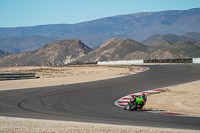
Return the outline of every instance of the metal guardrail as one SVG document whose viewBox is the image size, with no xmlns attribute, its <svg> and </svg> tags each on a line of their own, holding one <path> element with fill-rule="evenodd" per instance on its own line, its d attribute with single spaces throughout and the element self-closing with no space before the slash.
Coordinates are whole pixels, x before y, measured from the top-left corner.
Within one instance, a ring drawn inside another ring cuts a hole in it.
<svg viewBox="0 0 200 133">
<path fill-rule="evenodd" d="M 36 73 L 0 73 L 0 81 L 7 80 L 14 80 L 27 79 L 31 79 L 38 78 L 40 77 L 36 77 L 35 74 Z"/>
</svg>

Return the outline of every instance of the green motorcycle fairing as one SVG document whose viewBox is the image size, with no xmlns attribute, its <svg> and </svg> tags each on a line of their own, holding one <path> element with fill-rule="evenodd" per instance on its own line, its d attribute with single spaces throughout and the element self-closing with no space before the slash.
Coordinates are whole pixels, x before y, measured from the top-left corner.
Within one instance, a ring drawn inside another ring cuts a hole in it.
<svg viewBox="0 0 200 133">
<path fill-rule="evenodd" d="M 141 105 L 143 103 L 143 99 L 141 97 L 137 97 L 136 100 L 137 104 Z"/>
</svg>

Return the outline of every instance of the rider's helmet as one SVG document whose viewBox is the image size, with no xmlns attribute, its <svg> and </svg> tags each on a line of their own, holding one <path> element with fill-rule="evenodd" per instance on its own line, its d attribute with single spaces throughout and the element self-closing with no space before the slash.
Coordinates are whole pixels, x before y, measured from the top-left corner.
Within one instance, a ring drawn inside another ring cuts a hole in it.
<svg viewBox="0 0 200 133">
<path fill-rule="evenodd" d="M 145 98 L 147 96 L 144 94 L 142 94 L 142 97 Z"/>
</svg>

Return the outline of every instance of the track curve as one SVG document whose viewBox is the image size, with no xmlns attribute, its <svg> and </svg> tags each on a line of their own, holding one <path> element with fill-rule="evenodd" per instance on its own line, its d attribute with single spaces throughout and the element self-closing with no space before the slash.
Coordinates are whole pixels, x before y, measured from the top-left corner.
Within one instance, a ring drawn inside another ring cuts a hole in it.
<svg viewBox="0 0 200 133">
<path fill-rule="evenodd" d="M 38 88 L 17 90 L 1 91 L 0 94 L 0 116 L 7 116 L 31 118 L 74 121 L 91 122 L 106 123 L 131 125 L 148 126 L 162 127 L 179 128 L 196 129 L 200 130 L 200 118 L 187 117 L 171 116 L 160 114 L 154 114 L 143 111 L 132 112 L 126 111 L 114 105 L 114 102 L 121 97 L 128 94 L 152 89 L 159 88 L 182 83 L 198 80 L 200 80 L 200 65 L 171 65 L 167 66 L 149 66 L 150 70 L 140 74 L 127 76 L 119 78 L 84 83 L 68 85 L 49 87 Z"/>
</svg>

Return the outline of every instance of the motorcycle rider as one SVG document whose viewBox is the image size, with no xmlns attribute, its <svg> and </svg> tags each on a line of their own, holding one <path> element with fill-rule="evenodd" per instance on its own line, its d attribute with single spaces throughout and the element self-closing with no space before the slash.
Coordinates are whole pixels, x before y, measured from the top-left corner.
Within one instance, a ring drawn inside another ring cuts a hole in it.
<svg viewBox="0 0 200 133">
<path fill-rule="evenodd" d="M 143 95 L 137 97 L 136 100 L 139 105 L 140 105 L 140 109 L 142 109 L 145 104 L 147 100 L 147 96 L 145 94 L 141 94 Z"/>
<path fill-rule="evenodd" d="M 144 94 L 140 95 L 139 96 L 137 95 L 132 96 L 130 100 L 131 103 L 132 99 L 133 101 L 135 97 L 136 99 L 137 104 L 138 103 L 140 109 L 142 109 L 145 104 L 147 100 L 147 96 Z M 124 109 L 126 110 L 126 106 Z"/>
</svg>

